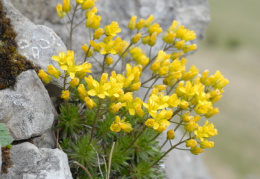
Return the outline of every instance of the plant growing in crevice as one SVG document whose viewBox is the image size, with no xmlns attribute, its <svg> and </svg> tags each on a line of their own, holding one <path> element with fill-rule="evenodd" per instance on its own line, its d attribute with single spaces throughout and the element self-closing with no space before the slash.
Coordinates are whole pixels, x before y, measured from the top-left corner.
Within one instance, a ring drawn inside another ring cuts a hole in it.
<svg viewBox="0 0 260 179">
<path fill-rule="evenodd" d="M 57 140 L 63 150 L 68 154 L 73 175 L 76 178 L 163 178 L 164 173 L 160 165 L 169 152 L 175 149 L 187 150 L 196 155 L 214 146 L 214 142 L 208 140 L 219 133 L 208 119 L 220 111 L 212 106 L 222 97 L 223 89 L 228 82 L 219 71 L 212 75 L 206 70 L 200 76 L 198 69 L 194 66 L 186 70 L 186 60 L 183 55 L 196 49 L 196 45 L 189 43 L 196 38 L 196 34 L 192 31 L 174 21 L 162 37 L 163 45 L 162 49 L 156 52 L 153 48 L 163 31 L 159 24 L 154 22 L 153 16 L 138 21 L 136 16 L 131 17 L 128 27 L 131 31 L 132 36 L 128 37 L 128 41 L 118 36 L 121 31 L 118 23 L 114 21 L 102 28 L 100 26 L 101 16 L 97 14 L 98 10 L 95 6 L 95 0 L 76 0 L 73 4 L 68 0 L 64 0 L 62 4 L 57 5 L 57 13 L 60 18 L 67 18 L 70 23 L 69 32 L 70 39 L 69 50 L 52 57 L 53 60 L 58 62 L 60 69 L 49 65 L 47 73 L 40 69 L 38 74 L 45 83 L 53 82 L 53 78 L 60 78 L 64 81 L 61 97 L 64 101 L 60 108 L 60 114 L 56 128 Z M 73 30 L 85 21 L 90 40 L 80 46 L 86 55 L 82 59 L 82 63 L 76 65 L 73 49 Z M 100 74 L 92 75 L 92 64 L 87 61 L 93 59 L 100 68 Z M 156 140 L 163 132 L 167 132 L 167 137 L 161 146 Z M 75 22 L 75 14 L 82 10 L 85 15 L 80 22 Z M 181 129 L 187 131 L 177 140 L 175 136 L 175 132 Z M 141 97 L 135 97 L 138 90 L 143 90 Z M 166 143 L 170 145 L 169 149 L 162 150 Z M 140 48 L 142 46 L 148 47 L 148 52 Z M 198 122 L 203 120 L 207 118 L 202 126 Z M 121 61 L 121 70 L 115 70 L 119 65 Z M 180 144 L 187 144 L 183 149 Z M 145 77 L 144 73 L 152 74 Z"/>
</svg>

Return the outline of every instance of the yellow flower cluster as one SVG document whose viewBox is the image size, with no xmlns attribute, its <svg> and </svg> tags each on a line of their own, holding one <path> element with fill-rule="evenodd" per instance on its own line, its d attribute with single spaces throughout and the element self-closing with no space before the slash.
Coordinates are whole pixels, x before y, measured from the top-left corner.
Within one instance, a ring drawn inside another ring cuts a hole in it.
<svg viewBox="0 0 260 179">
<path fill-rule="evenodd" d="M 77 0 L 74 6 L 74 13 L 81 8 L 84 12 L 86 21 L 85 25 L 89 29 L 90 37 L 89 42 L 83 44 L 81 47 L 85 54 L 84 64 L 75 65 L 74 52 L 69 50 L 66 53 L 62 52 L 51 58 L 58 63 L 61 70 L 64 70 L 64 76 L 62 76 L 60 71 L 50 64 L 46 73 L 42 70 L 39 71 L 39 75 L 45 83 L 49 83 L 53 77 L 57 79 L 61 77 L 66 81 L 67 76 L 71 78 L 68 89 L 64 86 L 61 96 L 64 100 L 68 100 L 73 97 L 85 104 L 85 108 L 90 109 L 105 111 L 109 112 L 115 115 L 115 120 L 110 126 L 110 130 L 114 132 L 119 132 L 122 130 L 128 133 L 132 131 L 132 125 L 119 117 L 127 113 L 132 116 L 136 115 L 140 118 L 144 117 L 143 124 L 147 127 L 159 133 L 166 131 L 171 122 L 177 124 L 177 128 L 182 125 L 189 135 L 191 137 L 186 141 L 186 145 L 194 155 L 203 152 L 205 148 L 209 148 L 214 146 L 214 142 L 208 141 L 210 137 L 217 135 L 217 130 L 207 121 L 202 127 L 198 123 L 202 117 L 210 118 L 219 112 L 218 108 L 213 107 L 214 103 L 222 97 L 223 89 L 229 82 L 218 70 L 215 74 L 209 76 L 209 72 L 205 71 L 200 75 L 198 70 L 193 64 L 190 69 L 186 69 L 186 60 L 182 55 L 196 49 L 196 45 L 189 42 L 196 38 L 195 32 L 186 28 L 182 25 L 178 25 L 178 21 L 173 21 L 166 33 L 162 37 L 164 48 L 158 51 L 154 57 L 152 57 L 152 47 L 156 44 L 158 37 L 163 31 L 159 24 L 153 22 L 155 18 L 151 15 L 146 19 L 141 19 L 137 22 L 137 16 L 132 16 L 128 24 L 128 28 L 135 33 L 129 38 L 129 42 L 117 36 L 122 31 L 118 23 L 114 21 L 102 28 L 100 28 L 101 15 L 98 15 L 98 10 L 95 6 L 96 0 Z M 63 4 L 58 4 L 56 8 L 58 16 L 62 19 L 71 9 L 70 0 L 63 0 Z M 100 66 L 102 70 L 101 75 L 97 78 L 89 74 L 91 70 L 92 65 L 85 60 L 92 57 Z M 152 75 L 150 79 L 142 83 L 140 80 L 144 69 L 151 69 Z M 143 100 L 135 96 L 133 93 L 141 88 L 148 88 Z M 163 84 L 155 85 L 148 87 L 143 85 L 153 80 L 157 80 L 163 78 Z M 122 59 L 122 74 L 117 74 L 114 70 L 115 65 Z M 172 129 L 167 131 L 167 140 L 171 140 L 175 138 L 175 131 Z M 137 46 L 140 45 L 149 45 L 150 50 L 149 55 Z M 106 73 L 105 65 L 110 66 L 113 62 L 110 72 Z M 96 54 L 103 55 L 103 61 L 99 62 L 100 58 L 95 58 Z M 173 116 L 179 116 L 181 120 L 177 123 Z M 73 23 L 73 17 L 68 19 Z M 119 60 L 114 61 L 117 55 Z M 77 26 L 72 24 L 72 29 Z M 149 96 L 147 101 L 145 101 L 146 96 Z M 150 88 L 152 91 L 149 95 Z"/>
<path fill-rule="evenodd" d="M 51 76 L 57 79 L 61 77 L 64 78 L 64 82 L 69 75 L 71 79 L 70 84 L 73 87 L 79 84 L 79 80 L 78 78 L 82 78 L 86 76 L 87 73 L 91 73 L 91 69 L 92 65 L 90 63 L 86 62 L 80 65 L 75 65 L 74 52 L 68 50 L 66 54 L 64 52 L 60 52 L 58 56 L 52 56 L 53 60 L 58 62 L 59 65 L 61 70 L 65 70 L 64 71 L 65 76 L 61 76 L 61 71 L 60 71 L 56 68 L 50 64 L 47 68 L 47 73 L 46 73 L 42 70 L 39 71 L 38 75 L 45 83 L 49 83 L 52 79 Z M 63 90 L 62 93 L 61 98 L 68 100 L 70 95 L 68 90 Z"/>
<path fill-rule="evenodd" d="M 67 13 L 71 10 L 70 1 L 71 0 L 63 0 L 63 4 L 58 4 L 56 7 L 56 11 L 59 18 L 64 18 L 62 17 L 66 16 Z"/>
<path fill-rule="evenodd" d="M 121 120 L 119 116 L 117 116 L 116 115 L 115 120 L 110 127 L 110 130 L 116 132 L 121 132 L 119 131 L 123 130 L 128 133 L 132 130 L 132 127 L 130 123 L 126 122 L 125 123 L 125 118 Z"/>
</svg>

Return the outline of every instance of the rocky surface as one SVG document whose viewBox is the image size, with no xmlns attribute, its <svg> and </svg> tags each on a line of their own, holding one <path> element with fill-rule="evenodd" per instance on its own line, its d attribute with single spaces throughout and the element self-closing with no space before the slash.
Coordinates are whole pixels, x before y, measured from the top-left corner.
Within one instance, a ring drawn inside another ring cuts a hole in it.
<svg viewBox="0 0 260 179">
<path fill-rule="evenodd" d="M 11 159 L 13 162 L 13 167 L 8 169 L 8 174 L 4 174 L 0 175 L 0 179 L 72 179 L 72 178 L 68 164 L 68 160 L 67 155 L 58 149 L 51 149 L 43 148 L 39 149 L 34 145 L 30 143 L 26 142 L 25 143 L 14 145 L 11 151 Z"/>
<path fill-rule="evenodd" d="M 13 88 L 8 88 L 0 91 L 0 122 L 5 123 L 16 143 L 20 143 L 13 146 L 11 150 L 11 158 L 13 165 L 7 174 L 1 173 L 0 176 L 1 179 L 17 179 L 21 178 L 26 179 L 68 179 L 72 178 L 68 162 L 67 154 L 57 149 L 50 149 L 55 147 L 55 143 L 52 131 L 55 111 L 48 92 L 34 70 L 29 70 L 23 72 L 16 77 L 16 82 Z M 17 41 L 19 53 L 25 56 L 36 65 L 46 70 L 48 64 L 52 64 L 57 67 L 57 64 L 54 64 L 50 57 L 62 51 L 67 51 L 64 44 L 54 31 L 47 27 L 34 24 L 26 18 L 12 6 L 9 0 L 1 0 L 7 17 L 11 19 L 11 22 L 17 34 Z M 23 141 L 32 138 L 33 144 Z"/>
<path fill-rule="evenodd" d="M 24 16 L 12 6 L 10 0 L 2 0 L 3 7 L 7 17 L 11 19 L 11 22 L 17 34 L 16 39 L 18 46 L 18 52 L 26 57 L 36 65 L 41 67 L 42 69 L 46 70 L 48 65 L 51 64 L 56 67 L 59 65 L 50 58 L 54 55 L 57 55 L 59 52 L 66 51 L 66 47 L 60 38 L 56 34 L 53 30 L 45 26 L 41 25 L 36 25 Z M 62 84 L 62 80 L 58 83 Z M 38 12 L 42 10 L 39 8 Z"/>
<path fill-rule="evenodd" d="M 28 139 L 32 137 L 39 136 L 47 130 L 51 128 L 54 120 L 53 109 L 48 93 L 43 84 L 36 74 L 34 70 L 29 70 L 21 73 L 16 79 L 17 81 L 13 89 L 9 88 L 8 89 L 0 90 L 0 122 L 6 123 L 8 129 L 9 129 L 14 140 L 23 140 Z"/>
<path fill-rule="evenodd" d="M 194 155 L 187 151 L 178 150 L 174 149 L 165 157 L 164 164 L 165 171 L 168 178 L 166 179 L 211 179 L 211 177 L 204 165 L 202 160 L 201 159 L 201 155 L 204 155 L 202 154 L 198 155 Z M 179 141 L 181 138 L 183 134 L 179 129 L 175 134 L 176 137 L 175 137 L 174 141 Z M 163 148 L 163 150 L 167 151 L 170 147 L 169 143 L 168 142 Z M 167 136 L 165 132 L 161 137 L 162 141 L 164 141 Z M 178 147 L 180 148 L 186 148 L 184 143 Z"/>
</svg>

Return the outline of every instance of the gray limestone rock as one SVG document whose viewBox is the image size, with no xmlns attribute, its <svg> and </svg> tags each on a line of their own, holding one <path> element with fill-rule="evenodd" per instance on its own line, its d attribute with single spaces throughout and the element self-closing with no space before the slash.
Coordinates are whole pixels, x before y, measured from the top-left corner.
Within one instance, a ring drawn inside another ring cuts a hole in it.
<svg viewBox="0 0 260 179">
<path fill-rule="evenodd" d="M 46 131 L 40 136 L 33 139 L 33 144 L 37 146 L 39 148 L 55 148 L 56 146 L 56 142 L 54 138 L 54 130 L 51 128 Z"/>
<path fill-rule="evenodd" d="M 163 168 L 164 166 L 166 173 L 168 179 L 211 179 L 211 177 L 203 163 L 201 159 L 202 154 L 198 155 L 194 155 L 189 152 L 190 151 L 185 151 L 174 149 L 165 157 Z M 176 138 L 172 141 L 174 146 L 174 142 L 178 141 L 182 138 L 183 134 L 179 129 L 175 133 Z M 160 137 L 161 141 L 161 142 L 165 140 L 167 136 L 165 131 Z M 167 150 L 171 147 L 169 143 L 167 143 L 163 148 L 163 150 Z M 186 148 L 184 144 L 179 145 L 181 146 L 177 146 L 180 148 Z"/>
<path fill-rule="evenodd" d="M 16 83 L 13 89 L 9 88 L 8 89 L 0 90 L 0 122 L 6 123 L 7 127 L 10 131 L 12 136 L 13 136 L 14 140 L 21 140 L 28 139 L 32 137 L 39 136 L 47 130 L 51 128 L 54 120 L 53 107 L 49 96 L 47 91 L 35 72 L 36 71 L 31 70 L 23 72 L 16 78 Z"/>
<path fill-rule="evenodd" d="M 0 179 L 72 179 L 71 173 L 69 168 L 67 155 L 58 149 L 38 148 L 34 145 L 30 143 L 26 142 L 14 146 L 11 150 L 11 159 L 13 162 L 13 167 L 9 168 L 7 174 L 0 175 Z"/>
<path fill-rule="evenodd" d="M 36 65 L 41 67 L 42 69 L 46 70 L 48 65 L 50 64 L 58 68 L 58 64 L 50 58 L 54 55 L 58 55 L 59 52 L 65 52 L 67 51 L 65 46 L 61 39 L 56 34 L 53 30 L 45 26 L 41 25 L 36 25 L 24 16 L 12 6 L 10 0 L 2 0 L 3 7 L 7 17 L 11 19 L 11 23 L 14 27 L 17 34 L 16 39 L 18 46 L 18 52 L 26 57 Z M 62 85 L 63 83 L 62 79 L 60 79 L 58 84 Z M 38 11 L 42 11 L 39 8 Z"/>
</svg>

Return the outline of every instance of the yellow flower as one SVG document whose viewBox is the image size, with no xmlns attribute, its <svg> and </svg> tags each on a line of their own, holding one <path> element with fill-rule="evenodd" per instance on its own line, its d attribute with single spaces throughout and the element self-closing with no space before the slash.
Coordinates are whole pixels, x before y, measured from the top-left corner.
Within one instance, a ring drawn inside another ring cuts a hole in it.
<svg viewBox="0 0 260 179">
<path fill-rule="evenodd" d="M 142 49 L 137 47 L 133 47 L 135 48 L 131 48 L 129 51 L 131 55 L 131 56 L 136 63 L 141 65 L 144 66 L 148 64 L 149 60 L 149 59 L 143 51 L 142 53 Z"/>
<path fill-rule="evenodd" d="M 134 36 L 131 40 L 132 43 L 135 44 L 139 41 L 142 35 L 142 33 L 140 32 Z"/>
<path fill-rule="evenodd" d="M 218 133 L 217 129 L 214 128 L 214 124 L 213 123 L 209 124 L 208 120 L 207 120 L 204 125 L 205 126 L 202 126 L 198 127 L 198 129 L 194 131 L 194 133 L 196 136 L 196 138 L 198 138 L 202 141 L 206 140 L 203 138 L 207 138 L 217 135 Z"/>
<path fill-rule="evenodd" d="M 56 7 L 56 11 L 59 18 L 64 18 L 62 17 L 66 16 L 66 11 L 65 13 L 62 9 L 64 8 L 62 8 L 62 4 L 58 4 Z"/>
<path fill-rule="evenodd" d="M 175 93 L 173 94 L 169 97 L 169 98 L 167 102 L 169 105 L 169 107 L 177 107 L 180 103 L 181 102 L 178 98 L 176 93 Z"/>
<path fill-rule="evenodd" d="M 155 32 L 151 34 L 148 44 L 150 46 L 154 46 L 156 44 L 157 34 L 156 32 Z"/>
<path fill-rule="evenodd" d="M 154 16 L 152 15 L 150 15 L 145 21 L 144 26 L 148 28 L 149 28 L 151 24 L 154 20 Z"/>
<path fill-rule="evenodd" d="M 137 16 L 132 16 L 128 24 L 128 28 L 131 30 L 134 30 L 135 28 Z"/>
<path fill-rule="evenodd" d="M 103 99 L 107 96 L 109 96 L 109 93 L 106 91 L 111 87 L 109 83 L 106 83 L 102 84 L 101 82 L 99 83 L 95 80 L 92 79 L 92 80 L 87 81 L 85 77 L 85 81 L 86 80 L 88 84 L 91 83 L 91 87 L 89 84 L 88 88 L 89 86 L 89 91 L 87 93 L 91 96 L 97 96 L 102 99 Z"/>
<path fill-rule="evenodd" d="M 51 76 L 50 76 L 42 70 L 39 70 L 38 76 L 42 79 L 42 81 L 46 82 L 44 83 L 49 83 L 51 80 Z"/>
<path fill-rule="evenodd" d="M 131 87 L 129 87 L 131 92 L 136 91 L 138 91 L 141 86 L 141 82 L 136 82 L 138 83 L 134 83 L 129 86 Z"/>
<path fill-rule="evenodd" d="M 197 141 L 193 139 L 188 139 L 190 140 L 185 141 L 186 145 L 186 147 L 195 147 L 197 145 Z"/>
<path fill-rule="evenodd" d="M 82 4 L 85 0 L 76 0 L 77 5 L 78 4 Z"/>
<path fill-rule="evenodd" d="M 193 79 L 199 72 L 199 71 L 193 64 L 190 69 L 188 70 L 190 71 L 185 72 L 182 76 L 182 80 L 186 81 L 189 80 Z"/>
<path fill-rule="evenodd" d="M 57 56 L 52 56 L 52 59 L 55 61 L 57 61 L 59 65 L 62 70 L 67 70 L 69 65 L 74 65 L 74 53 L 75 52 L 71 51 L 68 50 L 66 54 L 63 52 L 59 53 L 59 55 Z"/>
<path fill-rule="evenodd" d="M 182 52 L 174 52 L 172 53 L 170 58 L 173 60 L 177 59 L 184 55 L 184 53 Z"/>
<path fill-rule="evenodd" d="M 116 103 L 114 103 L 110 105 L 109 110 L 110 112 L 114 114 L 114 113 L 118 112 L 121 107 L 122 107 L 122 103 L 120 102 Z"/>
<path fill-rule="evenodd" d="M 71 0 L 63 0 L 63 9 L 62 7 L 63 12 L 67 13 L 68 12 L 71 10 L 70 1 Z"/>
<path fill-rule="evenodd" d="M 200 146 L 202 149 L 206 148 L 210 148 L 214 147 L 214 142 L 205 140 L 200 142 Z"/>
<path fill-rule="evenodd" d="M 163 37 L 163 41 L 166 43 L 171 44 L 174 42 L 174 39 L 176 35 L 176 33 L 172 32 L 168 32 L 166 33 L 165 33 Z"/>
<path fill-rule="evenodd" d="M 80 2 L 82 10 L 86 10 L 91 8 L 91 7 L 95 6 L 95 4 L 96 0 L 83 0 L 83 1 L 81 4 Z"/>
<path fill-rule="evenodd" d="M 153 119 L 149 118 L 151 119 L 146 120 L 145 125 L 148 127 L 153 127 L 154 125 L 154 119 Z"/>
<path fill-rule="evenodd" d="M 99 52 L 101 48 L 99 44 L 92 40 L 89 41 L 91 42 L 89 42 L 92 47 L 93 47 L 94 51 Z"/>
<path fill-rule="evenodd" d="M 144 19 L 140 19 L 138 23 L 137 22 L 135 27 L 139 30 L 142 29 L 145 25 L 145 20 Z"/>
<path fill-rule="evenodd" d="M 83 64 L 76 66 L 76 71 L 77 69 L 76 74 L 76 75 L 78 78 L 82 78 L 87 75 L 85 74 L 87 73 L 92 73 L 90 69 L 92 68 L 92 64 L 87 62 L 84 62 Z"/>
<path fill-rule="evenodd" d="M 94 40 L 95 39 L 99 39 L 104 33 L 104 30 L 102 28 L 98 28 L 97 31 L 96 29 L 93 35 Z"/>
<path fill-rule="evenodd" d="M 199 128 L 197 127 L 199 126 L 195 121 L 191 121 L 187 123 L 185 123 L 185 127 L 184 127 L 186 131 L 190 132 L 190 133 Z"/>
<path fill-rule="evenodd" d="M 61 74 L 61 72 L 53 66 L 52 65 L 48 65 L 47 70 L 47 72 L 55 78 L 58 79 Z"/>
<path fill-rule="evenodd" d="M 108 41 L 107 43 L 101 42 L 99 44 L 101 48 L 102 48 L 100 52 L 102 55 L 107 54 L 113 54 L 113 55 L 117 54 L 117 52 L 114 48 L 114 41 L 112 40 Z"/>
<path fill-rule="evenodd" d="M 111 131 L 116 132 L 120 132 L 121 130 L 121 129 L 128 133 L 131 132 L 132 128 L 131 124 L 129 122 L 125 122 L 125 118 L 122 119 L 122 121 L 118 115 L 117 117 L 116 115 L 115 120 L 111 125 L 110 128 Z"/>
<path fill-rule="evenodd" d="M 68 100 L 70 96 L 70 94 L 69 90 L 64 90 L 66 91 L 62 90 L 61 98 L 66 99 L 64 100 Z"/>
<path fill-rule="evenodd" d="M 190 150 L 192 154 L 197 155 L 200 153 L 204 152 L 204 149 L 202 149 L 196 146 L 193 147 L 192 146 Z"/>
<path fill-rule="evenodd" d="M 140 117 L 144 117 L 145 113 L 142 108 L 141 105 L 136 105 L 135 110 L 136 110 L 136 114 Z"/>
<path fill-rule="evenodd" d="M 109 25 L 105 26 L 105 34 L 108 36 L 116 36 L 118 32 L 119 34 L 121 32 L 121 28 L 120 30 L 118 23 L 114 21 Z"/>
<path fill-rule="evenodd" d="M 85 91 L 85 86 L 82 84 L 80 84 L 77 89 L 78 93 L 79 91 L 80 99 L 84 100 L 83 99 L 88 96 L 86 89 Z"/>
<path fill-rule="evenodd" d="M 70 85 L 72 88 L 78 85 L 79 83 L 79 79 L 77 78 L 73 78 L 75 79 L 71 79 L 70 84 Z"/>
<path fill-rule="evenodd" d="M 171 140 L 175 138 L 175 134 L 173 129 L 172 129 L 168 131 L 167 132 L 167 139 L 169 140 L 170 139 Z"/>
<path fill-rule="evenodd" d="M 84 98 L 85 104 L 89 109 L 93 109 L 92 108 L 97 106 L 97 105 L 93 100 L 88 97 L 86 97 Z"/>
<path fill-rule="evenodd" d="M 95 29 L 98 29 L 100 25 L 101 17 L 102 16 L 96 15 L 92 12 L 89 12 L 88 15 L 87 20 L 85 25 L 87 25 L 85 26 L 91 28 Z"/>
<path fill-rule="evenodd" d="M 81 47 L 81 48 L 85 53 L 87 56 L 88 57 L 94 56 L 93 55 L 93 50 L 92 49 L 88 49 L 90 48 L 85 44 L 84 43 Z"/>
<path fill-rule="evenodd" d="M 105 60 L 105 61 L 108 66 L 113 63 L 113 58 L 111 57 L 107 57 Z"/>
<path fill-rule="evenodd" d="M 162 31 L 162 29 L 159 24 L 155 23 L 149 27 L 148 30 L 149 34 L 152 35 L 155 31 L 157 35 L 161 33 Z"/>
<path fill-rule="evenodd" d="M 185 41 L 183 40 L 176 42 L 175 43 L 174 47 L 178 49 L 179 50 L 180 50 L 184 47 L 185 43 Z"/>
</svg>

